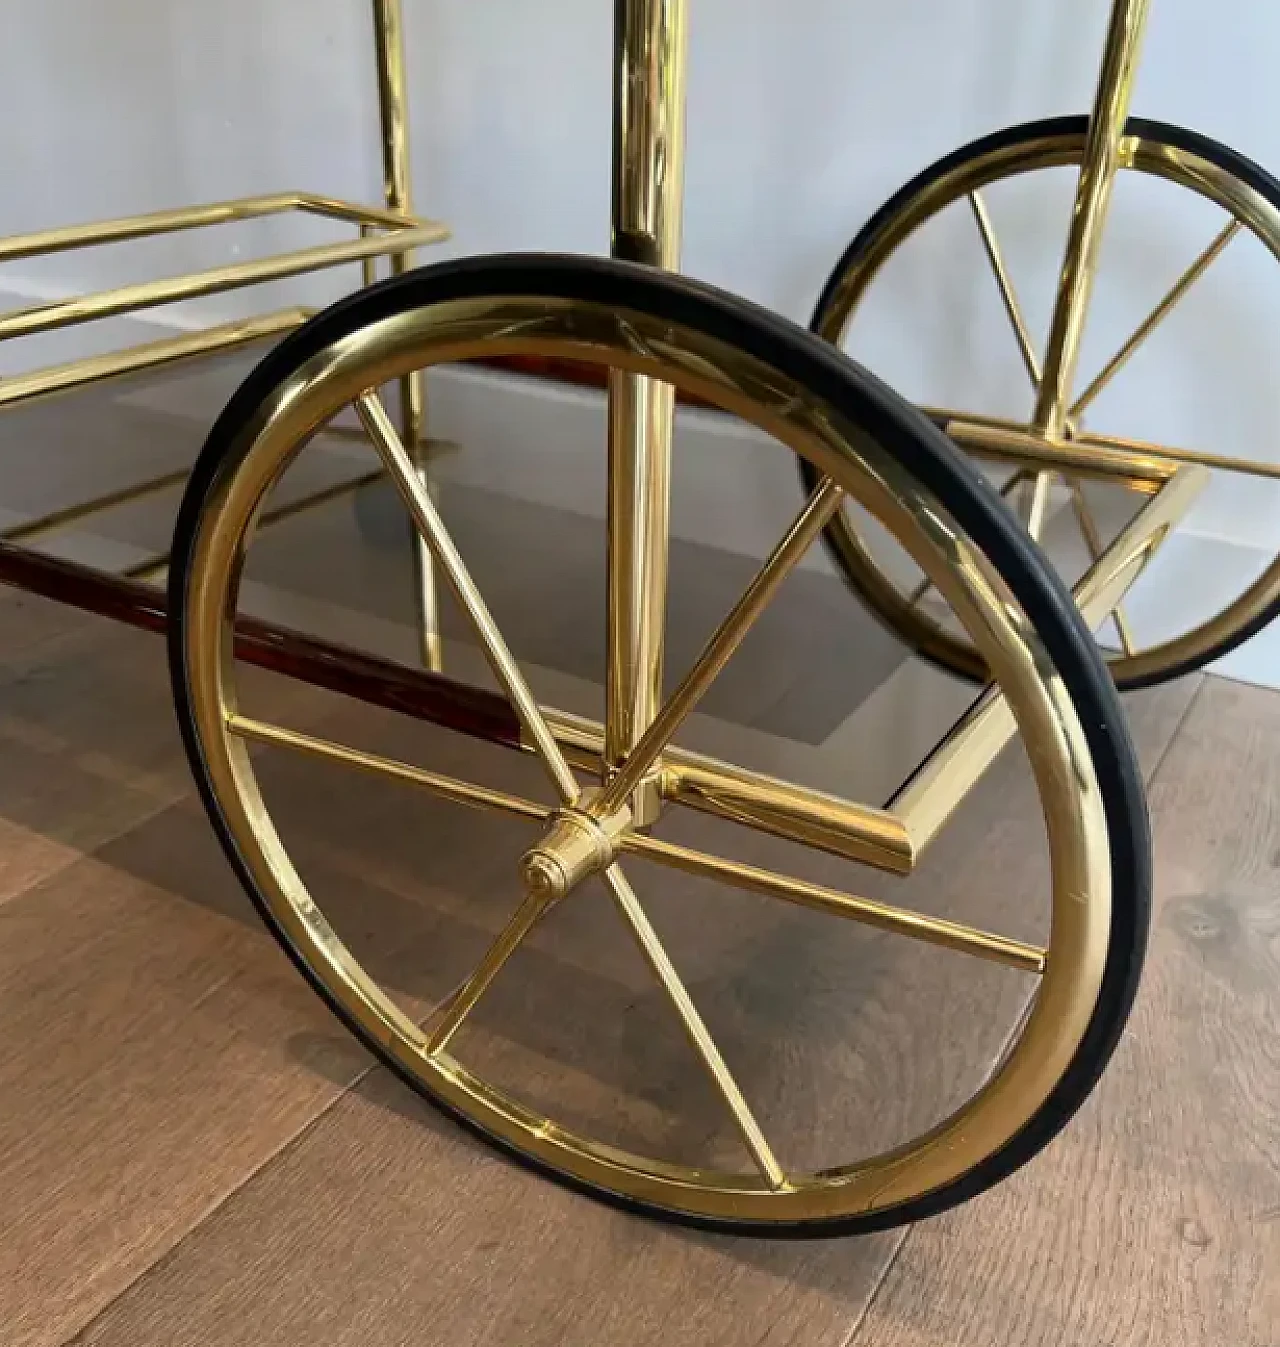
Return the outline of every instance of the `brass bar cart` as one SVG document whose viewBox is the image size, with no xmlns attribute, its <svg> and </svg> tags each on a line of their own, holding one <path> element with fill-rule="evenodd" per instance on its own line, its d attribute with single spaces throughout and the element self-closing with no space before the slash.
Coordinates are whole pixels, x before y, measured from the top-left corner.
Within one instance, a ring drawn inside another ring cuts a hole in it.
<svg viewBox="0 0 1280 1347">
<path fill-rule="evenodd" d="M 1115 685 L 1094 638 L 1190 507 L 1215 464 L 1206 457 L 1081 433 L 1072 385 L 1098 240 L 1118 170 L 1144 166 L 1204 186 L 1197 163 L 1145 145 L 1126 112 L 1145 3 L 1116 0 L 1094 115 L 1066 129 L 939 170 L 937 192 L 898 199 L 836 270 L 812 333 L 719 290 L 679 277 L 687 23 L 685 0 L 614 0 L 612 258 L 512 254 L 409 269 L 404 254 L 440 232 L 410 219 L 397 11 L 377 7 L 388 164 L 387 211 L 349 217 L 369 231 L 341 260 L 391 254 L 395 275 L 304 321 L 260 361 L 221 414 L 186 485 L 169 562 L 167 601 L 136 579 L 100 577 L 4 543 L 0 577 L 167 633 L 177 711 L 200 793 L 232 867 L 283 949 L 342 1022 L 414 1089 L 512 1156 L 583 1192 L 666 1219 L 739 1234 L 803 1236 L 866 1232 L 940 1212 L 1000 1181 L 1046 1146 L 1090 1094 L 1120 1036 L 1137 987 L 1150 911 L 1150 841 L 1143 792 Z M 1035 990 L 988 1077 L 947 1115 L 884 1146 L 844 1136 L 837 1164 L 798 1163 L 771 1139 L 768 1119 L 707 1021 L 631 877 L 634 862 L 677 871 L 1034 978 Z M 553 373 L 599 389 L 607 400 L 607 667 L 602 721 L 547 706 L 532 689 L 423 476 L 418 395 L 406 391 L 398 426 L 377 392 L 436 367 L 470 363 Z M 914 648 L 981 684 L 956 726 L 887 800 L 849 799 L 688 749 L 673 740 L 807 552 L 824 537 L 857 594 Z M 263 745 L 526 823 L 530 835 L 508 866 L 517 893 L 505 922 L 451 992 L 422 1014 L 408 1009 L 358 956 L 292 858 L 258 771 Z M 699 1160 L 619 1144 L 552 1106 L 522 1099 L 468 1058 L 467 1033 L 489 991 L 561 903 L 612 907 L 733 1130 L 737 1157 Z M 981 195 L 983 173 L 1019 170 L 1025 153 L 1078 167 L 1076 203 L 1045 357 L 1023 343 L 1036 398 L 1025 424 L 916 408 L 835 348 L 864 278 L 938 200 L 962 199 L 972 211 L 1017 334 L 1025 330 Z M 473 629 L 497 692 L 442 675 L 426 623 L 423 668 L 411 668 L 270 627 L 243 612 L 240 580 L 275 484 L 316 433 L 350 408 L 413 521 L 423 577 L 441 576 Z M 1033 941 L 664 837 L 665 820 L 686 808 L 898 877 L 910 875 L 973 787 L 1013 738 L 1024 741 L 1049 855 L 1045 940 Z M 806 488 L 800 508 L 688 669 L 673 684 L 662 669 L 675 409 L 686 403 L 741 420 L 796 461 Z M 534 758 L 552 801 L 372 751 L 252 714 L 241 698 L 240 663 L 257 663 Z M 1068 583 L 1036 543 L 1056 482 L 1120 484 L 1139 506 L 1106 540 L 1094 529 L 1089 565 Z M 865 519 L 916 569 L 909 586 L 874 553 Z M 1213 189 L 1258 223 L 1259 201 L 1219 180 Z M 1005 483 L 989 483 L 960 448 L 1004 465 Z M 184 279 L 189 294 L 226 280 Z M 1024 497 L 1025 522 L 1004 497 Z"/>
</svg>

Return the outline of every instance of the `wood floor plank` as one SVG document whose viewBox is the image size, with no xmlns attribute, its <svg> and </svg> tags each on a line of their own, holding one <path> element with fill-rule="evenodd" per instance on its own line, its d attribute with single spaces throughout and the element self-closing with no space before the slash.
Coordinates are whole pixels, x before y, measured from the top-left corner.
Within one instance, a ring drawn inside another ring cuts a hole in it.
<svg viewBox="0 0 1280 1347">
<path fill-rule="evenodd" d="M 0 1192 L 0 1340 L 8 1347 L 51 1347 L 66 1340 L 260 1166 L 367 1066 L 365 1055 L 335 1025 L 252 916 L 199 811 L 188 803 L 167 811 L 0 907 Z M 351 901 L 365 903 L 367 894 L 353 886 Z"/>
<path fill-rule="evenodd" d="M 0 586 L 0 667 L 25 650 L 92 623 L 94 619 L 82 612 L 7 586 Z"/>
<path fill-rule="evenodd" d="M 84 1332 L 77 1345 L 254 1343 L 267 1347 L 314 1342 L 319 1324 L 329 1347 L 374 1343 L 572 1345 L 608 1342 L 694 1344 L 752 1342 L 774 1344 L 836 1342 L 868 1293 L 890 1241 L 753 1246 L 656 1226 L 585 1201 L 511 1167 L 379 1074 L 342 1102 L 340 1118 L 322 1120 L 285 1156 Z"/>
<path fill-rule="evenodd" d="M 1045 1154 L 1005 1185 L 965 1208 L 913 1230 L 854 1342 L 856 1347 L 918 1347 L 969 1342 L 994 1347 L 1145 1347 L 1163 1343 L 1273 1347 L 1280 1341 L 1280 856 L 1280 701 L 1274 693 L 1211 679 L 1205 686 L 1154 782 L 1151 798 L 1157 850 L 1157 904 L 1149 962 L 1131 1026 L 1103 1082 L 1075 1122 Z"/>
<path fill-rule="evenodd" d="M 265 1347 L 312 1343 L 319 1332 L 334 1347 L 412 1343 L 566 1345 L 621 1341 L 631 1344 L 843 1343 L 899 1243 L 899 1235 L 809 1244 L 760 1243 L 705 1237 L 625 1216 L 559 1189 L 497 1158 L 378 1070 L 339 1102 L 84 1329 L 76 1347 L 186 1346 L 250 1340 Z M 576 1041 L 526 1021 L 547 1011 L 553 989 L 570 998 L 579 1039 L 593 1037 L 593 1020 L 622 1020 L 639 1000 L 630 975 L 606 947 L 591 918 L 530 950 L 527 979 L 514 978 L 506 1017 L 500 999 L 478 1036 L 507 1044 L 494 1061 L 544 1062 Z M 804 1027 L 802 989 L 767 985 L 765 949 L 730 941 L 725 947 L 692 950 L 691 984 L 721 1033 L 768 1055 L 760 1031 L 773 1018 L 777 1038 Z M 467 827 L 454 829 L 456 875 L 434 877 L 451 892 L 404 906 L 421 914 L 422 936 L 451 941 L 464 932 L 473 950 L 484 946 L 473 927 L 492 928 L 502 917 L 489 892 L 510 856 L 486 875 L 468 877 Z M 379 860 L 396 828 L 363 847 L 344 874 L 403 889 L 448 833 L 427 814 L 407 863 Z M 875 1077 L 876 1061 L 895 1055 L 903 1028 L 887 1014 L 888 979 L 903 966 L 878 953 L 853 1000 L 871 1040 L 889 1036 L 889 1047 L 853 1072 Z M 1192 693 L 1189 685 L 1137 699 L 1134 722 L 1148 764 L 1158 760 Z M 281 767 L 276 781 L 302 821 L 328 835 L 339 820 L 321 809 L 332 788 Z M 949 866 L 967 884 L 991 870 L 992 836 L 980 832 L 952 843 Z M 1001 901 L 1014 907 L 1026 838 L 1015 829 L 994 838 L 999 863 L 1014 890 Z M 360 836 L 387 814 L 375 785 L 342 797 Z M 976 800 L 975 820 L 995 823 L 1012 778 L 999 768 Z M 645 1061 L 652 1111 L 667 1106 L 667 1058 L 661 1052 Z M 439 969 L 410 971 L 401 964 L 402 983 L 429 1000 L 449 983 Z M 745 962 L 758 965 L 758 995 L 733 1002 L 727 991 Z M 578 1079 L 585 1097 L 608 1073 L 595 1059 L 582 1064 Z M 601 1032 L 602 1047 L 626 1059 L 640 1039 Z M 896 1077 L 899 1090 L 928 1092 L 933 1078 L 924 1070 Z M 679 890 L 663 914 L 664 933 L 679 934 Z M 814 957 L 812 943 L 792 934 L 783 955 Z M 768 1074 L 749 1073 L 751 1087 L 773 1102 Z M 584 991 L 568 994 L 567 974 L 592 973 Z M 929 1003 L 935 1030 L 944 1027 L 937 992 Z M 634 1087 L 622 1062 L 612 1083 Z M 956 867 L 965 848 L 981 858 Z M 903 995 L 929 996 L 923 981 Z M 495 839 L 482 834 L 482 851 L 494 851 Z"/>
<path fill-rule="evenodd" d="M 90 618 L 8 656 L 0 666 L 0 838 L 0 902 L 162 809 L 191 788 L 169 702 L 163 645 L 154 638 Z M 57 606 L 40 601 L 35 610 L 42 616 Z"/>
<path fill-rule="evenodd" d="M 365 1057 L 305 988 L 252 913 L 196 804 L 170 703 L 164 646 L 157 638 L 96 621 L 28 648 L 0 668 L 0 1194 L 0 1342 L 6 1347 L 44 1347 L 64 1341 L 240 1184 L 368 1065 Z M 246 670 L 249 711 L 287 710 L 289 723 L 302 726 L 333 698 L 290 681 Z M 371 939 L 356 946 L 376 958 L 379 936 L 412 939 L 420 929 L 356 881 L 344 890 L 371 925 Z"/>
</svg>

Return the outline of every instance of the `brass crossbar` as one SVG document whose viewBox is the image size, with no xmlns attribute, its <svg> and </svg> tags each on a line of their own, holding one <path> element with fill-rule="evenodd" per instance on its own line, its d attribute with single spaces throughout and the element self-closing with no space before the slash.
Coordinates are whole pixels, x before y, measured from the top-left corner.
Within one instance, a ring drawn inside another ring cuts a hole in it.
<svg viewBox="0 0 1280 1347">
<path fill-rule="evenodd" d="M 363 236 L 343 243 L 319 245 L 271 257 L 168 278 L 139 283 L 68 300 L 46 303 L 0 316 L 0 341 L 33 334 L 257 285 L 440 242 L 449 236 L 444 226 L 430 223 L 389 233 Z"/>
<path fill-rule="evenodd" d="M 1132 490 L 1151 494 L 1167 481 L 1180 464 L 1193 465 L 1280 481 L 1280 464 L 1213 453 L 1206 451 L 1089 432 L 1077 432 L 1068 439 L 1049 439 L 1030 433 L 1025 426 L 1011 420 L 967 412 L 961 414 L 938 408 L 923 409 L 956 443 L 975 456 L 1032 467 L 1051 468 L 1072 476 L 1116 482 Z"/>
<path fill-rule="evenodd" d="M 181 335 L 44 368 L 33 372 L 0 379 L 0 409 L 131 374 L 152 370 L 200 356 L 234 349 L 282 334 L 300 325 L 310 316 L 310 309 L 295 307 L 264 315 L 234 321 Z"/>
<path fill-rule="evenodd" d="M 430 221 L 413 219 L 390 210 L 305 193 L 291 192 L 250 197 L 37 231 L 0 239 L 0 263 L 134 240 L 205 227 L 252 220 L 295 211 L 356 223 L 365 223 L 393 230 L 430 225 Z"/>
</svg>

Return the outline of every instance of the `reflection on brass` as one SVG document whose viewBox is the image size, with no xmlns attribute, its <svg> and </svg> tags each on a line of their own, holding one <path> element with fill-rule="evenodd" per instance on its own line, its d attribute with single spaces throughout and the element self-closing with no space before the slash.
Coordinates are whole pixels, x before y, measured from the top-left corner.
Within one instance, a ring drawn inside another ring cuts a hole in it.
<svg viewBox="0 0 1280 1347">
<path fill-rule="evenodd" d="M 1000 495 L 1007 500 L 1014 500 L 1017 494 L 1024 484 L 1031 481 L 1033 475 L 1027 468 L 1020 468 L 1012 472 L 1000 488 Z M 912 608 L 923 599 L 925 595 L 934 589 L 934 582 L 926 576 L 907 596 L 907 605 Z"/>
<path fill-rule="evenodd" d="M 714 681 L 790 573 L 821 534 L 839 506 L 843 492 L 828 478 L 817 490 L 706 645 L 677 688 L 661 708 L 595 803 L 604 817 L 620 807 L 658 760 L 661 752 Z"/>
<path fill-rule="evenodd" d="M 674 396 L 670 385 L 619 369 L 608 376 L 608 516 L 606 599 L 606 758 L 612 769 L 620 766 L 640 741 L 657 711 L 662 689 Z M 615 0 L 613 69 L 612 256 L 671 270 L 678 269 L 682 213 L 687 22 L 685 0 Z M 637 821 L 651 824 L 660 812 L 660 784 L 653 776 L 629 772 L 630 806 Z"/>
<path fill-rule="evenodd" d="M 408 220 L 413 214 L 408 122 L 409 118 L 406 56 L 401 0 L 373 0 L 373 14 L 385 200 L 388 210 Z M 415 533 L 413 541 L 414 588 L 420 657 L 424 667 L 434 672 L 442 669 L 438 596 L 432 559 L 426 543 Z M 425 449 L 425 391 L 421 374 L 414 370 L 399 379 L 401 437 L 421 479 L 430 488 L 427 453 Z M 403 274 L 415 264 L 412 248 L 392 254 L 389 265 L 393 275 Z M 373 259 L 368 260 L 365 281 L 371 284 Z"/>
<path fill-rule="evenodd" d="M 1045 440 L 1018 424 L 985 417 L 951 416 L 939 410 L 933 412 L 950 438 L 974 456 L 1033 469 L 1037 481 L 1051 477 L 1054 471 L 1075 477 L 1108 481 L 1142 494 L 1152 494 L 1177 471 L 1174 461 L 1121 448 L 1072 440 Z"/>
<path fill-rule="evenodd" d="M 470 619 L 488 661 L 534 745 L 564 804 L 574 804 L 578 794 L 578 784 L 536 701 L 443 522 L 433 500 L 377 395 L 365 391 L 353 398 L 363 424 L 435 561 L 441 566 L 457 600 Z"/>
<path fill-rule="evenodd" d="M 630 928 L 643 956 L 664 990 L 681 1023 L 687 1038 L 730 1111 L 742 1137 L 770 1191 L 780 1192 L 789 1186 L 783 1171 L 713 1038 L 636 896 L 617 864 L 606 869 L 604 877 L 620 912 Z"/>
<path fill-rule="evenodd" d="M 188 275 L 145 282 L 68 300 L 45 303 L 0 316 L 0 341 L 61 329 L 70 326 L 309 273 L 388 253 L 400 247 L 438 243 L 448 236 L 441 225 L 413 226 L 396 233 L 301 249 L 271 258 L 227 265 Z"/>
<path fill-rule="evenodd" d="M 899 820 L 887 812 L 668 744 L 661 753 L 661 778 L 664 798 L 715 816 L 900 875 L 910 873 L 916 859 L 911 841 Z M 545 717 L 572 764 L 597 775 L 602 771 L 603 729 L 597 722 L 545 707 Z"/>
<path fill-rule="evenodd" d="M 188 471 L 184 469 L 172 472 L 104 494 L 89 501 L 69 506 L 0 531 L 0 538 L 9 543 L 27 542 L 69 526 L 90 515 L 168 491 L 184 483 L 188 476 Z"/>
<path fill-rule="evenodd" d="M 939 408 L 926 408 L 927 413 L 954 439 L 977 457 L 1049 465 L 1073 477 L 1118 481 L 1130 490 L 1150 494 L 1171 477 L 1178 464 L 1186 464 L 1280 481 L 1280 464 L 1213 454 L 1205 451 L 1082 431 L 1065 440 L 1046 441 L 1032 434 L 1024 425 L 1008 419 L 966 412 L 954 412 Z"/>
<path fill-rule="evenodd" d="M 240 199 L 194 207 L 167 210 L 74 226 L 53 228 L 0 239 L 0 264 L 59 252 L 128 241 L 204 227 L 242 222 L 272 215 L 296 211 L 357 224 L 365 223 L 386 229 L 403 229 L 407 221 L 397 213 L 361 204 L 354 204 L 307 193 L 289 192 Z M 425 221 L 410 222 L 425 225 Z"/>
<path fill-rule="evenodd" d="M 1053 476 L 1048 470 L 1036 473 L 1027 486 L 1026 491 L 1027 502 L 1025 524 L 1027 531 L 1033 539 L 1040 540 L 1046 513 Z"/>
<path fill-rule="evenodd" d="M 592 805 L 599 795 L 598 787 L 582 791 L 575 805 L 562 806 L 551 818 L 551 825 L 540 841 L 523 856 L 519 865 L 526 889 L 543 892 L 556 900 L 562 899 L 586 878 L 611 866 L 616 859 L 619 841 L 632 826 L 633 819 L 626 805 L 612 812 L 593 809 Z"/>
<path fill-rule="evenodd" d="M 382 478 L 382 472 L 373 471 L 347 479 L 290 501 L 263 512 L 257 522 L 257 527 L 266 528 L 300 514 L 319 507 L 373 484 Z M 152 580 L 168 569 L 169 557 L 167 551 L 129 566 L 122 573 L 125 578 L 143 581 Z M 91 512 L 87 508 L 82 514 Z"/>
<path fill-rule="evenodd" d="M 227 731 L 248 741 L 289 749 L 368 773 L 402 781 L 427 790 L 453 802 L 477 808 L 488 809 L 536 821 L 548 820 L 552 813 L 546 807 L 510 794 L 471 783 L 284 727 L 237 714 L 227 717 Z"/>
</svg>

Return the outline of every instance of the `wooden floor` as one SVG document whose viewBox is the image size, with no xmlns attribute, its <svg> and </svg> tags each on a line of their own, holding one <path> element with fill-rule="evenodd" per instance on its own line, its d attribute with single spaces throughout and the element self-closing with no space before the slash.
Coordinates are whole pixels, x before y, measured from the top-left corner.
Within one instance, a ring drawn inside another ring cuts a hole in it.
<svg viewBox="0 0 1280 1347">
<path fill-rule="evenodd" d="M 15 594 L 0 594 L 0 1345 L 10 1347 L 186 1345 L 599 1344 L 922 1344 L 1275 1347 L 1280 1341 L 1280 696 L 1207 678 L 1132 699 L 1129 707 L 1151 789 L 1160 881 L 1150 964 L 1134 1020 L 1105 1083 L 1065 1135 L 1026 1171 L 964 1209 L 907 1231 L 858 1240 L 785 1244 L 702 1237 L 609 1211 L 514 1168 L 437 1118 L 347 1039 L 255 924 L 192 800 L 167 701 L 160 644 Z M 885 1114 L 937 1107 L 938 1071 L 912 1068 L 908 1034 L 941 1037 L 949 1065 L 987 1003 L 944 1000 L 928 967 L 914 971 L 867 943 L 858 1008 L 887 1047 L 836 1083 Z M 406 864 L 445 898 L 399 924 L 401 985 L 414 996 L 450 970 L 418 956 L 444 941 L 474 952 L 496 914 L 479 899 L 497 873 L 425 823 Z M 921 884 L 978 890 L 1012 910 L 1026 876 L 1024 820 L 1009 802 L 1015 775 L 998 766 Z M 720 1015 L 730 1040 L 816 1031 L 824 1016 L 762 984 Z M 748 927 L 697 971 L 700 994 L 716 1002 L 717 961 L 760 958 L 766 937 L 828 989 L 832 970 L 790 927 Z M 613 997 L 628 978 L 586 958 L 594 932 L 584 928 L 531 964 L 527 996 L 539 997 L 540 979 L 577 961 Z M 347 867 L 353 910 L 372 922 L 396 896 L 386 867 L 374 884 L 364 861 Z M 332 797 L 321 779 L 287 793 L 313 821 Z M 374 804 L 360 818 L 370 858 L 385 851 Z M 331 706 L 289 692 L 294 715 L 331 717 Z M 751 1089 L 784 1097 L 785 1077 L 763 1068 Z M 656 1048 L 650 1101 L 660 1108 L 665 1068 Z M 535 1035 L 512 1049 L 537 1056 L 547 1045 Z M 627 1040 L 604 1038 L 602 1053 L 627 1052 Z"/>
</svg>

